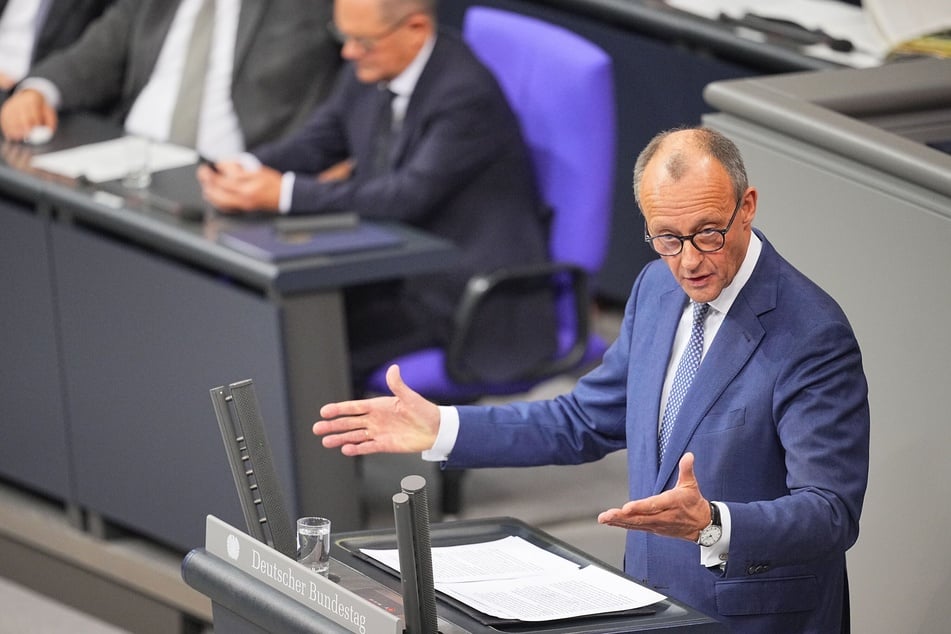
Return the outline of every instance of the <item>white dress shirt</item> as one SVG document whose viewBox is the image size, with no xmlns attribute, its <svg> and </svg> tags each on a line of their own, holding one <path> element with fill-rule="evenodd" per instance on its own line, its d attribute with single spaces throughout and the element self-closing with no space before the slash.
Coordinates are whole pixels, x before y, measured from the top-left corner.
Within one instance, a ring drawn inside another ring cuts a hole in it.
<svg viewBox="0 0 951 634">
<path fill-rule="evenodd" d="M 42 16 L 40 10 L 44 0 L 8 0 L 0 18 L 0 72 L 17 82 L 23 79 L 29 70 L 36 38 Z"/>
<path fill-rule="evenodd" d="M 231 98 L 231 86 L 238 21 L 242 0 L 216 0 L 215 25 L 199 120 L 197 148 L 202 155 L 214 160 L 239 154 L 244 151 L 244 140 Z M 161 141 L 168 140 L 172 117 L 184 68 L 187 49 L 194 23 L 202 0 L 182 0 L 173 19 L 149 81 L 137 97 L 126 119 L 124 126 L 127 132 Z M 52 108 L 59 109 L 62 100 L 59 89 L 51 82 L 42 78 L 29 77 L 22 82 L 20 89 L 32 88 L 40 92 Z"/>
<path fill-rule="evenodd" d="M 198 126 L 197 148 L 200 153 L 214 160 L 238 154 L 244 150 L 244 140 L 231 98 L 231 86 L 236 39 L 241 0 L 216 0 L 215 25 Z M 150 80 L 137 97 L 125 122 L 125 127 L 128 132 L 166 141 L 169 135 L 172 115 L 176 102 L 193 25 L 202 0 L 182 0 L 164 42 Z"/>
</svg>

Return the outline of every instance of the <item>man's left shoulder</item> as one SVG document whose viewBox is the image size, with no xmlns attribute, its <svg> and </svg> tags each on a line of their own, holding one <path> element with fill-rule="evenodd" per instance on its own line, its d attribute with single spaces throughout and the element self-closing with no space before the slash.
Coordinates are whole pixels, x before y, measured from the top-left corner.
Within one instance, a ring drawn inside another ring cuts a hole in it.
<svg viewBox="0 0 951 634">
<path fill-rule="evenodd" d="M 841 310 L 833 297 L 815 281 L 804 273 L 777 251 L 762 234 L 758 233 L 762 243 L 762 253 L 746 289 L 760 296 L 776 294 L 774 301 L 777 307 L 796 306 L 815 309 L 827 307 L 835 311 Z"/>
</svg>

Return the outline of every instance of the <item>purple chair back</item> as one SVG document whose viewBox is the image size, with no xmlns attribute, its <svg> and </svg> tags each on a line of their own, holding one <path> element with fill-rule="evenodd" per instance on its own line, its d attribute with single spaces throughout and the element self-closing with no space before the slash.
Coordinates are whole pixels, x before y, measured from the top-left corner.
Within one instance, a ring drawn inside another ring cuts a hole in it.
<svg viewBox="0 0 951 634">
<path fill-rule="evenodd" d="M 542 195 L 554 212 L 550 248 L 551 259 L 575 263 L 594 275 L 599 271 L 607 253 L 615 171 L 615 108 L 613 71 L 610 57 L 593 43 L 566 29 L 528 16 L 491 8 L 475 6 L 469 9 L 464 18 L 463 36 L 478 57 L 495 75 L 521 123 L 523 135 L 531 151 Z"/>
</svg>

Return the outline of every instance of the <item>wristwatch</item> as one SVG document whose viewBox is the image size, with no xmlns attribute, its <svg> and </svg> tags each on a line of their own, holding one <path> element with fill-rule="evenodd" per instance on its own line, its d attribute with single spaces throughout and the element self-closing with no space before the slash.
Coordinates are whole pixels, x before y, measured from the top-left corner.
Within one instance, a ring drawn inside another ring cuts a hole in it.
<svg viewBox="0 0 951 634">
<path fill-rule="evenodd" d="M 719 510 L 716 504 L 710 501 L 711 515 L 711 519 L 710 524 L 701 530 L 699 536 L 697 543 L 702 546 L 707 547 L 713 546 L 721 539 L 722 533 L 722 525 Z"/>
</svg>

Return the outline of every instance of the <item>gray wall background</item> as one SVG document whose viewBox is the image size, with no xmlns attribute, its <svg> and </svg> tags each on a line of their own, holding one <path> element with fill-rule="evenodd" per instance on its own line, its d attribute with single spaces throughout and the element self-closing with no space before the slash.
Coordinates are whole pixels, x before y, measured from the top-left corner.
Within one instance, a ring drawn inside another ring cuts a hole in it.
<svg viewBox="0 0 951 634">
<path fill-rule="evenodd" d="M 870 477 L 858 543 L 848 552 L 852 608 L 852 631 L 865 633 L 944 632 L 951 621 L 951 561 L 947 529 L 951 522 L 951 463 L 946 455 L 951 444 L 951 418 L 948 406 L 951 347 L 947 326 L 951 305 L 951 199 L 852 160 L 730 116 L 721 114 L 706 117 L 704 122 L 730 135 L 740 146 L 753 184 L 761 193 L 755 225 L 762 229 L 780 252 L 837 299 L 851 320 L 861 347 L 869 383 L 872 428 Z"/>
</svg>

